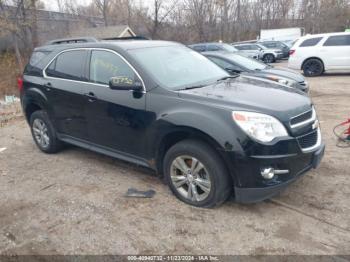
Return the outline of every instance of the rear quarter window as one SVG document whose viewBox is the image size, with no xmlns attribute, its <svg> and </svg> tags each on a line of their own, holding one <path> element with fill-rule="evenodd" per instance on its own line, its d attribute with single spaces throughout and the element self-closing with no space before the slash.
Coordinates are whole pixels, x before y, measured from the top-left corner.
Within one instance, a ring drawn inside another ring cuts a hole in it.
<svg viewBox="0 0 350 262">
<path fill-rule="evenodd" d="M 324 37 L 317 37 L 313 38 L 307 39 L 302 42 L 299 47 L 309 47 L 317 45 L 323 38 Z"/>
<path fill-rule="evenodd" d="M 28 63 L 25 68 L 24 73 L 24 74 L 29 75 L 38 76 L 42 76 L 42 69 L 44 69 L 40 66 L 39 65 L 42 60 L 48 55 L 50 54 L 50 51 L 36 51 L 34 52 L 33 52 Z"/>
</svg>

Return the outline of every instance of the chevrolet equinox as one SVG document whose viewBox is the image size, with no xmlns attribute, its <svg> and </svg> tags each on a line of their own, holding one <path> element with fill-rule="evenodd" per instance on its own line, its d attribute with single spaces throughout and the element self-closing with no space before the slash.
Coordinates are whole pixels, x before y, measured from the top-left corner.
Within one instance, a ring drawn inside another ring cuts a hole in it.
<svg viewBox="0 0 350 262">
<path fill-rule="evenodd" d="M 178 43 L 159 41 L 133 40 L 105 41 L 89 38 L 70 41 L 55 41 L 35 49 L 22 77 L 18 79 L 23 111 L 30 126 L 33 138 L 39 149 L 46 153 L 56 153 L 65 142 L 155 170 L 167 183 L 176 197 L 189 204 L 200 207 L 212 207 L 220 204 L 233 195 L 237 202 L 245 203 L 261 201 L 273 196 L 311 169 L 318 166 L 324 154 L 324 146 L 315 109 L 310 99 L 303 93 L 272 81 L 240 75 L 231 75 L 200 54 Z"/>
</svg>

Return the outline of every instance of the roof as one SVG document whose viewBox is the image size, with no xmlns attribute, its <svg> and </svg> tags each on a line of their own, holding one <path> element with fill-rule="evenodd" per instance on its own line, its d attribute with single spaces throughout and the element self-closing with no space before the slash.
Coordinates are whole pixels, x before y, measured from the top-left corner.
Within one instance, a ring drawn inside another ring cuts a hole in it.
<svg viewBox="0 0 350 262">
<path fill-rule="evenodd" d="M 217 42 L 205 42 L 203 43 L 199 43 L 188 45 L 191 46 L 205 45 L 209 45 L 213 44 L 220 45 L 225 44 L 227 43 Z"/>
<path fill-rule="evenodd" d="M 88 42 L 82 43 L 76 43 L 62 44 L 56 45 L 58 44 L 48 45 L 42 46 L 35 49 L 36 51 L 41 50 L 49 50 L 47 51 L 56 50 L 63 50 L 72 48 L 109 48 L 118 47 L 124 50 L 140 49 L 145 48 L 159 47 L 163 46 L 182 45 L 175 42 L 166 41 L 144 40 L 121 40 L 111 41 L 109 40 L 107 41 Z"/>
<path fill-rule="evenodd" d="M 99 39 L 111 38 L 115 37 L 136 36 L 136 34 L 131 30 L 129 26 L 125 25 L 118 25 L 116 26 L 98 27 L 86 28 L 82 28 L 78 30 L 71 32 L 70 35 L 72 37 L 83 37 L 87 36 L 92 37 Z"/>
<path fill-rule="evenodd" d="M 338 35 L 349 35 L 349 32 L 335 32 L 333 33 L 314 34 L 308 34 L 304 36 L 300 37 L 303 38 L 307 38 L 320 37 Z"/>
</svg>

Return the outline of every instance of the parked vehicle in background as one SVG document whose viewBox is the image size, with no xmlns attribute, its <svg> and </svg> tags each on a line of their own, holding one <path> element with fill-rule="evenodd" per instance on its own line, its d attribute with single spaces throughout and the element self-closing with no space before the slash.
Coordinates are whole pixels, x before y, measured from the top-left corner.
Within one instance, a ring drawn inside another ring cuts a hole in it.
<svg viewBox="0 0 350 262">
<path fill-rule="evenodd" d="M 257 43 L 267 48 L 272 49 L 277 49 L 282 50 L 283 54 L 283 58 L 288 58 L 289 56 L 290 47 L 286 44 L 280 41 L 260 41 Z"/>
<path fill-rule="evenodd" d="M 281 28 L 279 29 L 264 29 L 260 31 L 260 41 L 294 41 L 298 39 L 303 36 L 305 32 L 305 28 Z"/>
<path fill-rule="evenodd" d="M 187 46 L 198 52 L 218 52 L 222 51 L 234 53 L 240 52 L 241 51 L 231 45 L 226 43 L 219 43 L 216 42 L 212 43 L 200 43 Z M 259 53 L 257 52 L 253 52 L 255 53 L 248 53 L 242 54 L 248 57 L 253 57 L 251 58 L 258 59 L 259 57 Z"/>
<path fill-rule="evenodd" d="M 325 147 L 323 143 L 315 109 L 309 96 L 273 82 L 239 75 L 231 76 L 204 56 L 180 44 L 162 41 L 95 41 L 84 43 L 78 38 L 75 44 L 53 44 L 36 48 L 22 78 L 18 80 L 22 108 L 31 130 L 33 139 L 40 150 L 46 153 L 56 153 L 65 142 L 153 169 L 166 181 L 174 194 L 183 202 L 200 207 L 212 207 L 221 204 L 233 194 L 237 202 L 256 202 L 273 196 L 311 169 L 318 167 L 323 156 Z"/>
<path fill-rule="evenodd" d="M 202 54 L 232 75 L 239 73 L 240 74 L 262 78 L 274 81 L 286 86 L 290 88 L 295 88 L 304 92 L 308 93 L 309 89 L 309 86 L 304 77 L 300 73 L 290 70 L 283 68 L 276 68 L 270 65 L 267 65 L 254 59 L 248 58 L 243 56 L 239 54 L 235 54 L 224 52 L 206 52 Z"/>
<path fill-rule="evenodd" d="M 278 49 L 270 49 L 265 47 L 265 46 L 255 43 L 256 44 L 242 44 L 234 45 L 235 48 L 241 51 L 245 54 L 258 54 L 260 60 L 264 61 L 266 63 L 272 63 L 276 62 L 276 60 L 283 58 L 283 54 L 282 50 Z"/>
<path fill-rule="evenodd" d="M 288 64 L 289 69 L 303 70 L 305 76 L 318 76 L 326 72 L 350 72 L 350 33 L 344 32 L 342 33 L 332 33 L 312 35 L 308 35 L 301 38 L 294 44 L 290 51 L 290 56 Z"/>
</svg>

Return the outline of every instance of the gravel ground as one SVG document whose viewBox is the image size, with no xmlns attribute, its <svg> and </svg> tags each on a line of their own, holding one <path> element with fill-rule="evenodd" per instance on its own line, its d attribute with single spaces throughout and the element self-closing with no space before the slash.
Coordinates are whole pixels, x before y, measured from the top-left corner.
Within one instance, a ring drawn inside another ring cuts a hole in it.
<svg viewBox="0 0 350 262">
<path fill-rule="evenodd" d="M 74 147 L 70 147 L 55 155 L 45 155 L 36 148 L 33 142 L 27 125 L 23 118 L 16 117 L 0 127 L 0 254 L 214 254 L 218 255 L 239 254 L 317 254 L 350 255 L 350 148 L 342 149 L 335 146 L 337 142 L 332 133 L 333 127 L 350 116 L 350 75 L 328 75 L 307 80 L 311 83 L 311 96 L 317 107 L 327 148 L 326 155 L 319 169 L 311 172 L 292 185 L 279 196 L 264 202 L 252 205 L 240 205 L 230 201 L 216 209 L 199 209 L 188 206 L 178 201 L 164 184 L 148 170 L 115 159 Z M 142 190 L 152 189 L 157 192 L 153 199 L 137 199 L 123 197 L 130 186 Z M 1 152 L 1 148 L 7 149 Z"/>
</svg>

